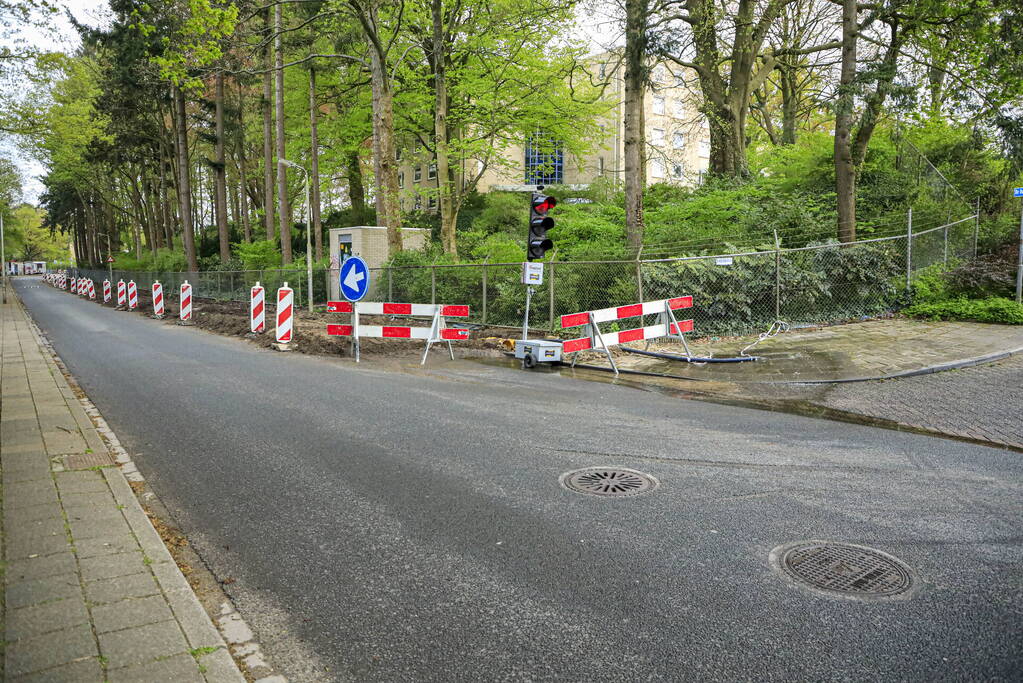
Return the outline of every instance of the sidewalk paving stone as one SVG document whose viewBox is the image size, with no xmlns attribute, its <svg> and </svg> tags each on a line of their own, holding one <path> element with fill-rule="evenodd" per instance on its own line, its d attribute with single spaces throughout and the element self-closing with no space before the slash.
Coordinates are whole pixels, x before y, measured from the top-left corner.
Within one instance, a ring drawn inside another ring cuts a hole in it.
<svg viewBox="0 0 1023 683">
<path fill-rule="evenodd" d="M 18 302 L 0 306 L 0 477 L 3 485 L 3 520 L 5 680 L 21 682 L 184 681 L 245 681 L 224 643 L 134 496 L 121 470 L 113 466 L 91 471 L 83 467 L 110 458 L 105 444 L 76 395 L 41 345 Z M 79 463 L 81 470 L 66 469 Z"/>
</svg>

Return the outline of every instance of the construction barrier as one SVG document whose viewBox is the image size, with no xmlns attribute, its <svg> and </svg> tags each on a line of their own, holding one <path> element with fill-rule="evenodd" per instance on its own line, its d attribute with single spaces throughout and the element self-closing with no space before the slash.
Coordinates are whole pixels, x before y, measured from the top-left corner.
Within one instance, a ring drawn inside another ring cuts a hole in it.
<svg viewBox="0 0 1023 683">
<path fill-rule="evenodd" d="M 108 280 L 103 280 L 103 303 L 109 303 L 111 299 L 111 282 Z"/>
<path fill-rule="evenodd" d="M 95 284 L 93 280 L 90 277 L 86 282 L 88 297 L 91 301 L 96 299 Z"/>
<path fill-rule="evenodd" d="M 127 302 L 126 285 L 123 279 L 118 281 L 117 286 L 117 307 L 123 309 L 126 305 Z"/>
<path fill-rule="evenodd" d="M 138 303 L 137 286 L 133 279 L 128 284 L 128 310 L 136 310 Z"/>
<path fill-rule="evenodd" d="M 154 317 L 160 319 L 164 318 L 165 309 L 162 284 L 158 281 L 156 281 L 152 284 L 152 288 L 151 290 L 154 313 Z"/>
<path fill-rule="evenodd" d="M 692 319 L 677 321 L 673 311 L 693 307 L 693 299 L 690 295 L 674 298 L 570 314 L 561 316 L 561 328 L 583 326 L 583 336 L 565 341 L 562 346 L 563 354 L 589 350 L 604 351 L 616 375 L 618 371 L 609 348 L 628 342 L 668 337 L 680 339 L 688 347 L 683 333 L 693 331 L 694 323 Z M 646 315 L 658 315 L 656 324 L 627 330 L 611 332 L 600 332 L 599 323 L 612 322 Z"/>
<path fill-rule="evenodd" d="M 73 277 L 70 281 L 70 293 L 75 294 L 77 293 L 78 279 Z"/>
<path fill-rule="evenodd" d="M 192 287 L 186 279 L 180 287 L 180 295 L 179 320 L 181 324 L 191 324 L 192 312 Z"/>
<path fill-rule="evenodd" d="M 276 330 L 276 341 L 280 344 L 286 344 L 292 342 L 293 332 L 293 307 L 294 293 L 292 289 L 288 287 L 288 283 L 286 281 L 283 286 L 277 290 Z"/>
<path fill-rule="evenodd" d="M 418 339 L 426 340 L 426 347 L 422 358 L 421 365 L 425 364 L 431 344 L 444 341 L 448 344 L 450 359 L 455 360 L 450 341 L 468 340 L 468 329 L 448 328 L 446 324 L 446 317 L 469 317 L 469 306 L 463 305 L 414 304 L 398 303 L 360 302 L 328 302 L 327 312 L 350 313 L 352 316 L 350 325 L 327 324 L 327 334 L 333 336 L 352 336 L 355 360 L 359 363 L 359 337 Z M 372 315 L 415 316 L 432 317 L 431 327 L 388 326 L 360 325 L 359 314 Z"/>
<path fill-rule="evenodd" d="M 263 286 L 257 281 L 250 291 L 250 331 L 256 335 L 265 331 L 265 291 Z"/>
</svg>

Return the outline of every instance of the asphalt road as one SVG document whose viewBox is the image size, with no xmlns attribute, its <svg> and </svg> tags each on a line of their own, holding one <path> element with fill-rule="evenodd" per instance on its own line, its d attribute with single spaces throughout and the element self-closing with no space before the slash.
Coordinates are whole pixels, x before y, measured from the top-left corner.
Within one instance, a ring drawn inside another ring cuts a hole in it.
<svg viewBox="0 0 1023 683">
<path fill-rule="evenodd" d="M 1019 454 L 946 440 L 796 416 L 695 402 L 638 389 L 433 356 L 426 372 L 382 371 L 369 357 L 361 364 L 263 351 L 242 342 L 107 309 L 21 278 L 17 288 L 37 321 L 217 576 L 236 579 L 227 588 L 278 668 L 294 680 L 449 681 L 510 680 L 948 680 L 1019 679 L 1023 673 L 1023 468 Z M 919 589 L 907 599 L 869 602 L 824 596 L 793 584 L 767 561 L 773 547 L 804 539 L 823 539 L 868 545 L 902 558 L 915 572 Z M 662 485 L 653 492 L 624 500 L 574 494 L 558 485 L 560 473 L 590 464 L 630 467 L 655 475 Z"/>
</svg>

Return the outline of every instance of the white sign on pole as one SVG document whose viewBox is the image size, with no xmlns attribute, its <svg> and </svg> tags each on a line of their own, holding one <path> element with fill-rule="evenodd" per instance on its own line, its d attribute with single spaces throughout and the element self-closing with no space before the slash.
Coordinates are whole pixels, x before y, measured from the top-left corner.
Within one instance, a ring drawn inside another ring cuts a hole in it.
<svg viewBox="0 0 1023 683">
<path fill-rule="evenodd" d="M 541 262 L 524 262 L 522 272 L 522 284 L 529 285 L 541 285 L 543 282 L 543 272 L 544 264 Z"/>
</svg>

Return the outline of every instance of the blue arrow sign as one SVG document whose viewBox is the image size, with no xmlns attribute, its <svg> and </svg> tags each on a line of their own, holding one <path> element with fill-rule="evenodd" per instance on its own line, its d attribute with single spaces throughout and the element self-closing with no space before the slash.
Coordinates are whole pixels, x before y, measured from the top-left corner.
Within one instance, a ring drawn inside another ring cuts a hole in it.
<svg viewBox="0 0 1023 683">
<path fill-rule="evenodd" d="M 342 264 L 339 274 L 339 283 L 342 296 L 350 302 L 355 302 L 364 298 L 369 290 L 370 279 L 368 265 L 359 257 L 353 256 L 346 259 Z"/>
<path fill-rule="evenodd" d="M 1014 188 L 1014 197 L 1018 198 L 1023 197 L 1023 187 L 1016 187 L 1018 188 Z"/>
</svg>

